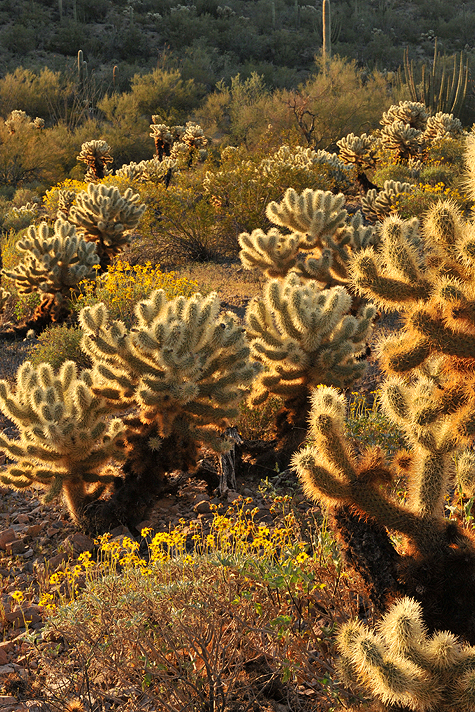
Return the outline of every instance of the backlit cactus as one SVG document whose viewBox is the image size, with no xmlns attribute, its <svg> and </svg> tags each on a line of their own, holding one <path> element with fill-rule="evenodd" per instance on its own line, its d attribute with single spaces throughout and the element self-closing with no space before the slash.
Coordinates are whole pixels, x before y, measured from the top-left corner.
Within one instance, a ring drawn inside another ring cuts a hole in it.
<svg viewBox="0 0 475 712">
<path fill-rule="evenodd" d="M 348 314 L 352 299 L 342 286 L 322 291 L 315 281 L 304 281 L 291 272 L 284 280 L 269 280 L 265 286 L 263 299 L 253 299 L 248 308 L 246 316 L 247 333 L 254 359 L 263 364 L 265 368 L 253 385 L 250 399 L 253 406 L 260 406 L 272 394 L 284 399 L 284 409 L 277 419 L 277 436 L 283 449 L 293 452 L 301 443 L 305 433 L 311 391 L 320 384 L 331 384 L 344 389 L 365 372 L 366 363 L 356 358 L 365 350 L 375 311 L 371 305 L 365 306 L 356 317 Z"/>
<path fill-rule="evenodd" d="M 161 162 L 156 158 L 149 160 L 144 160 L 138 163 L 132 162 L 129 164 L 124 164 L 121 168 L 116 171 L 116 175 L 122 177 L 126 178 L 131 181 L 135 180 L 141 182 L 158 182 L 162 181 L 169 183 L 171 177 L 177 166 L 176 161 L 170 158 L 164 158 Z"/>
<path fill-rule="evenodd" d="M 105 140 L 92 140 L 82 144 L 80 153 L 76 159 L 87 164 L 87 170 L 85 177 L 85 181 L 95 181 L 103 179 L 108 174 L 107 164 L 113 163 L 113 158 L 110 152 L 111 149 Z"/>
<path fill-rule="evenodd" d="M 254 230 L 251 234 L 243 233 L 238 237 L 241 248 L 240 259 L 247 269 L 258 267 L 269 277 L 284 277 L 290 269 L 306 279 L 316 280 L 323 287 L 347 284 L 349 279 L 348 262 L 353 251 L 358 251 L 373 243 L 377 237 L 373 228 L 364 226 L 359 212 L 351 220 L 344 208 L 345 198 L 343 194 L 334 195 L 329 191 L 315 191 L 307 188 L 301 195 L 289 187 L 281 203 L 271 202 L 267 207 L 266 214 L 271 221 L 293 232 L 282 233 L 274 228 L 266 235 L 262 230 Z"/>
<path fill-rule="evenodd" d="M 312 445 L 295 457 L 294 465 L 304 479 L 308 492 L 331 503 L 335 523 L 348 547 L 349 558 L 367 580 L 373 600 L 383 604 L 400 592 L 421 601 L 429 630 L 446 629 L 475 643 L 475 617 L 472 606 L 475 595 L 475 545 L 470 531 L 444 518 L 444 500 L 456 473 L 467 492 L 473 491 L 474 458 L 462 453 L 475 434 L 474 358 L 475 311 L 473 307 L 475 271 L 473 267 L 473 226 L 450 201 L 440 201 L 426 216 L 422 238 L 418 235 L 417 220 L 403 221 L 396 217 L 384 220 L 379 250 L 369 248 L 353 256 L 352 265 L 354 287 L 383 309 L 398 309 L 404 326 L 379 344 L 380 363 L 389 378 L 382 388 L 382 400 L 386 413 L 403 431 L 411 450 L 397 453 L 390 468 L 377 452 L 364 454 L 360 460 L 354 456 L 342 433 L 342 405 L 336 407 L 337 395 L 323 390 L 316 392 L 311 420 Z M 401 470 L 408 479 L 408 503 L 401 504 L 390 497 L 389 486 Z M 397 551 L 385 533 L 386 529 L 399 533 L 402 539 Z M 380 550 L 365 532 L 374 525 L 379 532 Z M 381 562 L 391 559 L 390 570 L 381 575 Z"/>
<path fill-rule="evenodd" d="M 76 234 L 76 228 L 66 221 L 59 219 L 55 222 L 53 233 L 45 222 L 36 227 L 31 226 L 24 237 L 18 241 L 16 248 L 24 255 L 23 261 L 13 269 L 2 272 L 6 277 L 14 281 L 19 294 L 27 294 L 37 291 L 42 295 L 41 303 L 37 308 L 34 317 L 50 316 L 53 321 L 57 321 L 68 312 L 68 300 L 78 288 L 79 283 L 86 279 L 94 279 L 99 262 L 95 244 L 88 242 L 82 237 Z"/>
<path fill-rule="evenodd" d="M 397 210 L 397 204 L 398 196 L 403 193 L 408 193 L 414 191 L 414 186 L 410 183 L 391 180 L 384 181 L 384 186 L 382 190 L 370 189 L 361 199 L 362 209 L 365 217 L 371 220 L 382 220 L 390 215 Z"/>
<path fill-rule="evenodd" d="M 408 123 L 396 120 L 393 123 L 384 125 L 381 131 L 381 142 L 384 147 L 395 152 L 398 160 L 407 162 L 410 159 L 421 155 L 424 147 L 423 138 L 424 134 L 421 130 L 413 127 Z"/>
<path fill-rule="evenodd" d="M 122 195 L 116 187 L 89 183 L 87 190 L 76 195 L 75 205 L 71 206 L 68 215 L 68 220 L 75 225 L 84 238 L 95 243 L 100 261 L 101 269 L 105 269 L 110 263 L 113 257 L 120 252 L 131 239 L 131 233 L 137 225 L 145 209 L 145 204 L 141 203 L 139 195 L 134 193 L 130 187 Z"/>
<path fill-rule="evenodd" d="M 8 301 L 11 296 L 11 293 L 5 290 L 0 286 L 0 314 L 2 313 Z"/>
<path fill-rule="evenodd" d="M 167 474 L 179 469 L 185 471 L 195 468 L 201 443 L 221 454 L 231 447 L 223 432 L 238 415 L 238 406 L 255 375 L 257 366 L 249 360 L 250 351 L 242 328 L 230 313 L 219 316 L 220 303 L 215 293 L 206 297 L 196 294 L 189 299 L 181 297 L 168 301 L 163 290 L 159 290 L 136 306 L 137 325 L 128 333 L 121 321 L 108 324 L 108 312 L 103 304 L 81 310 L 80 322 L 85 334 L 83 345 L 94 361 L 94 391 L 112 406 L 122 410 L 128 404 L 137 403 L 139 413 L 126 418 L 129 455 L 124 467 L 126 482 L 102 508 L 100 517 L 104 527 L 110 526 L 109 520 L 140 521 L 153 503 L 153 496 L 162 491 Z"/>
<path fill-rule="evenodd" d="M 5 380 L 0 381 L 0 409 L 13 421 L 20 431 L 20 439 L 11 439 L 0 433 L 0 450 L 15 460 L 0 476 L 2 483 L 17 489 L 35 487 L 45 490 L 45 502 L 62 495 L 75 522 L 80 523 L 86 506 L 100 496 L 118 474 L 108 463 L 112 460 L 119 461 L 124 458 L 122 445 L 124 426 L 120 419 L 106 420 L 110 411 L 105 400 L 92 392 L 92 373 L 87 370 L 78 375 L 76 365 L 71 361 L 66 361 L 57 375 L 49 364 L 43 363 L 36 367 L 26 361 L 18 370 L 15 390 Z"/>
<path fill-rule="evenodd" d="M 439 631 L 430 636 L 423 620 L 423 612 L 420 605 L 413 599 L 406 597 L 396 602 L 380 622 L 375 631 L 360 622 L 353 621 L 342 626 L 338 635 L 338 646 L 342 657 L 341 668 L 346 679 L 362 684 L 377 698 L 387 705 L 398 705 L 419 712 L 471 712 L 475 705 L 475 647 L 464 645 L 452 633 Z"/>
<path fill-rule="evenodd" d="M 376 144 L 374 139 L 365 133 L 360 136 L 355 136 L 352 132 L 345 137 L 336 142 L 339 148 L 339 156 L 342 161 L 347 164 L 353 164 L 362 168 L 368 168 L 376 166 Z"/>
</svg>

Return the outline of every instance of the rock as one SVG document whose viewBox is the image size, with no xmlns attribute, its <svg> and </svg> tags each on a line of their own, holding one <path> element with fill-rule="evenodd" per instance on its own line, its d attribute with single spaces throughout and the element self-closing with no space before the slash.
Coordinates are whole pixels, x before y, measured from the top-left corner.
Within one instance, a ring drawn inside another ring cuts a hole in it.
<svg viewBox="0 0 475 712">
<path fill-rule="evenodd" d="M 0 676 L 10 674 L 15 672 L 15 667 L 11 664 L 6 664 L 8 665 L 4 665 L 0 666 Z M 0 700 L 6 700 L 8 696 L 0 696 Z M 12 699 L 16 702 L 15 698 L 9 698 Z"/>
<path fill-rule="evenodd" d="M 203 500 L 196 503 L 193 508 L 196 513 L 201 514 L 206 514 L 210 513 L 211 509 L 210 508 L 210 502 L 207 500 Z"/>
<path fill-rule="evenodd" d="M 5 550 L 6 546 L 7 543 L 13 541 L 16 537 L 16 533 L 13 528 L 9 528 L 9 529 L 1 531 L 0 534 L 0 549 L 1 549 Z"/>
<path fill-rule="evenodd" d="M 87 536 L 79 532 L 69 535 L 64 541 L 65 547 L 72 549 L 75 556 L 86 551 L 91 551 L 94 546 L 93 540 Z"/>
<path fill-rule="evenodd" d="M 42 529 L 42 525 L 40 524 L 36 524 L 28 526 L 25 532 L 28 536 L 35 537 L 36 537 L 40 534 Z"/>
<path fill-rule="evenodd" d="M 12 611 L 4 614 L 4 620 L 14 626 L 22 627 L 26 624 L 35 624 L 41 622 L 42 618 L 40 614 L 40 606 L 33 604 L 30 605 L 22 610 L 19 606 Z"/>
<path fill-rule="evenodd" d="M 135 526 L 135 528 L 140 534 L 143 529 L 152 528 L 153 528 L 153 524 L 152 520 L 144 520 Z"/>
<path fill-rule="evenodd" d="M 14 556 L 16 555 L 23 554 L 27 548 L 25 544 L 23 539 L 15 539 L 7 543 L 5 547 L 6 551 L 10 554 Z"/>
<path fill-rule="evenodd" d="M 34 550 L 30 548 L 22 554 L 22 556 L 24 559 L 28 559 L 34 556 Z"/>
<path fill-rule="evenodd" d="M 17 523 L 22 524 L 28 524 L 30 520 L 30 517 L 26 514 L 19 514 L 16 518 Z"/>
<path fill-rule="evenodd" d="M 175 498 L 171 497 L 165 497 L 160 499 L 156 502 L 156 507 L 163 510 L 167 510 L 175 506 Z"/>
<path fill-rule="evenodd" d="M 126 526 L 122 525 L 116 527 L 110 531 L 111 539 L 113 539 L 119 536 L 124 537 L 122 536 L 126 536 L 132 538 L 133 538 L 133 536 L 130 531 Z"/>
<path fill-rule="evenodd" d="M 227 500 L 230 503 L 232 503 L 241 497 L 241 495 L 237 492 L 233 490 L 228 490 L 226 494 Z"/>
<path fill-rule="evenodd" d="M 46 569 L 51 573 L 55 572 L 59 567 L 61 565 L 68 560 L 69 557 L 67 553 L 59 553 L 46 561 Z"/>
<path fill-rule="evenodd" d="M 0 650 L 7 652 L 13 651 L 14 647 L 14 642 L 10 640 L 6 641 L 4 641 L 0 642 Z"/>
<path fill-rule="evenodd" d="M 18 706 L 18 702 L 16 698 L 8 695 L 0 695 L 0 709 L 13 706 L 14 705 Z M 13 667 L 11 666 L 2 666 L 3 667 L 11 667 L 11 671 L 8 672 L 13 672 Z M 7 674 L 7 672 L 1 672 L 0 674 Z"/>
<path fill-rule="evenodd" d="M 9 660 L 9 658 L 5 649 L 4 648 L 0 648 L 0 666 L 8 664 Z"/>
</svg>

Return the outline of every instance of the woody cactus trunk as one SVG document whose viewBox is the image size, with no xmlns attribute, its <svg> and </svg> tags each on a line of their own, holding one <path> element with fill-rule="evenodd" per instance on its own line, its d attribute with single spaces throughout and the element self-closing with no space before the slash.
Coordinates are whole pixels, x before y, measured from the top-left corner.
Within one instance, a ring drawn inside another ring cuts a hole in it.
<svg viewBox="0 0 475 712">
<path fill-rule="evenodd" d="M 381 395 L 386 413 L 403 431 L 410 448 L 399 452 L 389 466 L 380 452 L 372 450 L 357 458 L 345 438 L 343 427 L 344 405 L 333 390 L 318 390 L 314 398 L 310 430 L 313 444 L 295 456 L 294 464 L 309 494 L 329 503 L 350 561 L 363 574 L 374 602 L 383 611 L 397 594 L 404 593 L 421 602 L 428 630 L 447 630 L 475 643 L 475 543 L 471 531 L 444 515 L 444 501 L 458 472 L 460 488 L 471 493 L 475 476 L 474 457 L 464 450 L 475 436 L 475 261 L 474 225 L 464 220 L 452 202 L 440 202 L 427 214 L 421 237 L 414 236 L 414 225 L 393 217 L 384 221 L 380 249 L 369 248 L 354 256 L 352 269 L 355 288 L 386 310 L 399 310 L 405 326 L 395 335 L 386 338 L 379 344 L 381 366 L 388 376 Z M 406 503 L 396 502 L 386 491 L 402 472 L 407 477 L 409 495 Z M 396 547 L 387 532 L 397 533 L 402 544 Z"/>
</svg>

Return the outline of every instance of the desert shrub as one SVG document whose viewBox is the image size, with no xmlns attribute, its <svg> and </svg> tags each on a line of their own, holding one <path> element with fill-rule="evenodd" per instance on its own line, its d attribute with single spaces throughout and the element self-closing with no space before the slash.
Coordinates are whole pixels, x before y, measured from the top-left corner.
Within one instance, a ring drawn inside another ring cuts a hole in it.
<svg viewBox="0 0 475 712">
<path fill-rule="evenodd" d="M 60 73 L 45 67 L 38 73 L 28 68 L 18 67 L 12 72 L 7 74 L 0 79 L 0 115 L 5 116 L 15 109 L 20 109 L 33 116 L 39 116 L 48 121 L 53 113 L 52 108 L 59 103 L 64 101 L 71 90 L 71 86 L 63 78 Z"/>
<path fill-rule="evenodd" d="M 410 168 L 406 165 L 394 163 L 387 164 L 384 164 L 378 167 L 375 171 L 372 180 L 376 185 L 382 189 L 384 187 L 384 183 L 389 180 L 398 181 L 404 183 L 404 182 L 415 183 L 416 181 Z"/>
<path fill-rule="evenodd" d="M 53 575 L 39 602 L 50 612 L 44 638 L 61 636 L 67 643 L 65 653 L 54 643 L 43 643 L 42 664 L 46 689 L 61 680 L 71 681 L 61 688 L 65 698 L 77 693 L 84 670 L 82 660 L 88 660 L 89 692 L 99 701 L 105 694 L 99 681 L 107 670 L 108 686 L 126 694 L 133 707 L 136 698 L 175 712 L 189 706 L 196 710 L 221 712 L 233 705 L 262 704 L 277 691 L 280 697 L 302 710 L 318 704 L 319 710 L 329 711 L 342 693 L 332 656 L 333 646 L 331 635 L 334 625 L 353 612 L 351 580 L 336 575 L 335 563 L 319 547 L 313 556 L 309 545 L 302 540 L 300 525 L 291 511 L 272 529 L 257 524 L 251 500 L 223 515 L 215 513 L 209 534 L 201 533 L 199 528 L 181 526 L 148 539 L 149 556 L 139 558 L 138 543 L 126 538 L 114 542 L 102 537 L 97 565 L 88 553 L 81 555 L 79 564 Z"/>
<path fill-rule="evenodd" d="M 142 199 L 147 203 L 147 208 L 137 230 L 145 239 L 153 244 L 157 260 L 167 265 L 183 264 L 191 261 L 202 262 L 218 259 L 226 254 L 237 254 L 237 243 L 229 233 L 226 218 L 221 212 L 217 211 L 203 191 L 195 176 L 190 177 L 185 173 L 177 177 L 176 182 L 167 189 L 164 184 L 149 184 L 139 189 Z"/>
<path fill-rule="evenodd" d="M 435 185 L 420 183 L 412 193 L 401 193 L 396 202 L 396 209 L 398 214 L 404 219 L 412 217 L 420 217 L 441 199 L 450 199 L 459 207 L 463 209 L 467 208 L 471 203 L 469 196 L 460 188 L 456 186 L 452 187 L 448 187 L 442 182 Z"/>
<path fill-rule="evenodd" d="M 179 70 L 170 70 L 157 68 L 153 71 L 145 74 L 135 74 L 131 81 L 131 92 L 122 95 L 108 94 L 97 104 L 109 120 L 123 116 L 125 104 L 133 112 L 129 119 L 133 117 L 137 119 L 143 114 L 148 115 L 158 114 L 165 123 L 180 123 L 187 120 L 191 111 L 198 105 L 204 90 L 191 79 L 183 80 Z"/>
<path fill-rule="evenodd" d="M 79 311 L 86 306 L 92 306 L 100 302 L 104 303 L 108 309 L 112 319 L 120 319 L 127 327 L 131 326 L 134 319 L 134 309 L 137 302 L 148 297 L 153 290 L 160 289 L 164 290 L 169 300 L 181 295 L 188 297 L 198 290 L 198 284 L 190 279 L 176 277 L 174 272 L 162 272 L 159 265 L 148 264 L 131 266 L 126 262 L 118 261 L 108 268 L 108 272 L 94 281 L 85 281 L 81 283 L 81 292 L 75 301 L 75 309 Z"/>
<path fill-rule="evenodd" d="M 402 433 L 387 416 L 381 408 L 378 390 L 367 394 L 355 391 L 350 394 L 348 402 L 348 414 L 346 420 L 347 435 L 357 443 L 358 448 L 365 448 L 379 446 L 391 457 L 396 451 L 405 445 Z"/>
<path fill-rule="evenodd" d="M 272 397 L 258 408 L 252 407 L 248 401 L 243 401 L 240 405 L 240 416 L 236 423 L 236 427 L 244 440 L 264 440 L 269 438 L 269 432 L 272 432 L 276 415 L 278 411 L 282 408 L 283 400 L 277 397 Z"/>
<path fill-rule="evenodd" d="M 55 369 L 59 369 L 63 362 L 70 360 L 74 361 L 79 368 L 91 368 L 91 362 L 88 356 L 81 350 L 80 345 L 82 337 L 82 331 L 77 327 L 64 324 L 60 325 L 52 325 L 46 328 L 38 337 L 38 342 L 32 349 L 28 358 L 34 366 L 38 366 L 41 362 L 47 362 Z"/>
</svg>

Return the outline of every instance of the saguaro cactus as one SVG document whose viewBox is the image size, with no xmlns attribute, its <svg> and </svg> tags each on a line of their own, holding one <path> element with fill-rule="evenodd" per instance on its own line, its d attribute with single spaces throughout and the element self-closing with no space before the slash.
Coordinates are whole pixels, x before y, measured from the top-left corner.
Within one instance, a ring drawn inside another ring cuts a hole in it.
<svg viewBox="0 0 475 712">
<path fill-rule="evenodd" d="M 331 17 L 330 0 L 323 0 L 322 5 L 322 13 L 323 35 L 322 57 L 325 65 L 331 56 Z"/>
<path fill-rule="evenodd" d="M 35 368 L 27 361 L 18 369 L 15 390 L 4 380 L 0 381 L 0 409 L 19 427 L 20 437 L 17 441 L 0 434 L 0 449 L 18 462 L 7 466 L 0 479 L 3 483 L 17 489 L 35 486 L 46 489 L 45 502 L 62 494 L 75 523 L 80 523 L 87 505 L 99 497 L 118 474 L 112 467 L 105 467 L 109 461 L 123 459 L 123 435 L 125 428 L 121 419 L 105 420 L 110 411 L 105 400 L 92 392 L 93 379 L 89 370 L 84 371 L 78 376 L 76 365 L 71 361 L 66 361 L 56 376 L 50 364 L 44 363 Z"/>
</svg>

